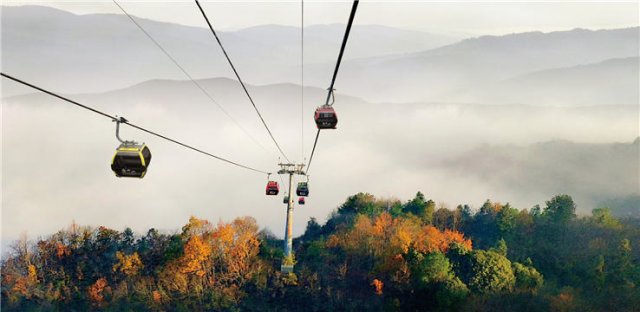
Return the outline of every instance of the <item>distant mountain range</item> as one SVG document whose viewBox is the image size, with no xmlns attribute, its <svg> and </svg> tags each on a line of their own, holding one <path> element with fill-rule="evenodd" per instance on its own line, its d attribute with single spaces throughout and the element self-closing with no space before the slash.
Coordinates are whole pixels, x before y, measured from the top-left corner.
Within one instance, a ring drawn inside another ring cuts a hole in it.
<svg viewBox="0 0 640 312">
<path fill-rule="evenodd" d="M 515 103 L 545 105 L 568 106 L 577 104 L 586 105 L 636 105 L 640 104 L 639 95 L 639 68 L 640 60 L 637 56 L 627 58 L 613 59 L 591 64 L 537 71 L 497 82 L 484 88 L 477 88 L 456 94 L 450 97 L 453 101 L 460 102 L 474 101 L 499 104 L 511 104 Z"/>
<path fill-rule="evenodd" d="M 615 91 L 633 95 L 625 97 L 632 100 L 620 104 L 637 104 L 639 27 L 633 28 L 595 31 L 580 29 L 547 33 L 536 32 L 497 36 L 491 36 L 469 39 L 447 46 L 423 52 L 361 59 L 345 63 L 341 77 L 339 88 L 352 94 L 365 95 L 365 98 L 399 102 L 416 101 L 455 101 L 465 97 L 469 102 L 495 103 L 493 96 L 500 98 L 503 92 L 509 92 L 509 83 L 502 85 L 503 81 L 540 71 L 600 63 L 611 59 L 632 58 L 625 61 L 630 65 L 627 70 L 618 67 L 616 62 L 606 62 L 598 65 L 597 72 L 581 71 L 583 75 L 590 74 L 597 75 L 605 71 L 610 74 L 606 79 L 622 82 L 623 87 Z M 597 94 L 597 100 L 613 95 L 608 88 L 601 88 L 600 81 L 606 77 L 581 77 L 580 81 L 587 83 L 582 86 Z M 565 79 L 576 78 L 570 75 L 562 77 L 552 77 L 546 76 L 554 81 L 553 87 L 566 83 L 571 85 L 576 83 Z M 475 99 L 472 95 L 488 88 L 497 89 L 487 98 Z M 528 104 L 539 104 L 529 98 L 521 98 L 515 103 Z M 564 105 L 584 105 L 585 103 L 574 98 Z M 551 91 L 543 88 L 536 91 L 543 95 Z M 564 94 L 571 94 L 572 89 L 568 89 Z M 593 104 L 593 99 L 588 99 L 589 105 Z M 520 79 L 520 85 L 528 82 Z M 615 68 L 607 70 L 608 65 Z"/>
<path fill-rule="evenodd" d="M 115 89 L 152 79 L 186 79 L 183 75 L 124 14 L 102 14 L 78 15 L 48 7 L 37 6 L 2 7 L 2 56 L 3 70 L 63 92 L 97 92 Z M 300 82 L 300 29 L 295 27 L 272 25 L 264 25 L 230 32 L 217 31 L 222 41 L 244 79 L 253 84 L 260 84 L 284 82 Z M 203 27 L 193 27 L 150 20 L 136 17 L 137 21 L 194 77 L 235 77 L 203 20 Z M 422 51 L 455 42 L 458 38 L 375 25 L 356 25 L 353 29 L 346 60 L 358 57 L 370 57 L 398 53 Z M 309 64 L 318 63 L 335 63 L 344 31 L 344 24 L 305 26 L 305 62 Z M 194 18 L 201 18 L 200 14 L 194 7 Z M 13 95 L 12 90 L 6 90 L 5 94 Z"/>
<path fill-rule="evenodd" d="M 603 30 L 576 29 L 546 33 L 532 32 L 464 39 L 375 25 L 355 25 L 351 35 L 336 87 L 341 93 L 363 98 L 370 102 L 441 102 L 483 104 L 514 104 L 575 106 L 616 104 L 638 105 L 638 64 L 640 27 Z M 185 79 L 184 75 L 122 14 L 76 15 L 48 7 L 36 6 L 2 7 L 2 62 L 4 71 L 61 92 L 77 93 L 106 91 L 153 79 Z M 250 84 L 300 83 L 300 28 L 272 24 L 219 33 L 222 40 L 243 78 Z M 207 29 L 141 19 L 137 20 L 194 78 L 234 77 L 220 50 Z M 305 28 L 305 84 L 326 89 L 332 74 L 344 30 L 342 24 L 309 26 Z M 22 88 L 3 82 L 5 97 L 26 91 Z"/>
</svg>

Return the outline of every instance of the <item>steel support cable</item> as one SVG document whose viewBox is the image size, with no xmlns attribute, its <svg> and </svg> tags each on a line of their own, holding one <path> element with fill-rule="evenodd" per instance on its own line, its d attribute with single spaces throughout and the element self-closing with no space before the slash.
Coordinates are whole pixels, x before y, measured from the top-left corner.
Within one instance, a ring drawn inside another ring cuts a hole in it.
<svg viewBox="0 0 640 312">
<path fill-rule="evenodd" d="M 239 122 L 234 119 L 213 97 L 210 93 L 187 72 L 185 68 L 180 65 L 175 58 L 170 55 L 157 41 L 119 4 L 116 0 L 111 0 L 130 20 L 133 24 L 153 42 L 155 46 L 159 48 L 165 55 L 165 56 L 171 60 L 176 67 L 180 69 L 185 76 L 199 89 L 203 92 L 206 97 L 213 103 L 239 128 L 257 145 L 266 152 L 271 153 L 267 149 L 250 134 L 245 128 L 241 126 Z"/>
<path fill-rule="evenodd" d="M 264 171 L 240 164 L 212 154 L 200 149 L 181 142 L 158 133 L 126 121 L 122 123 L 139 130 L 189 149 L 211 157 L 224 162 L 246 169 L 256 172 L 265 174 L 269 174 L 269 172 Z M 108 114 L 70 99 L 50 91 L 44 89 L 2 72 L 1 76 L 39 91 L 90 111 L 108 118 L 115 121 L 120 120 L 119 118 Z"/>
<path fill-rule="evenodd" d="M 326 103 L 325 105 L 333 105 L 333 102 L 329 104 L 330 99 L 333 97 L 334 86 L 337 76 L 346 45 L 351 29 L 359 1 L 360 0 L 354 0 L 348 22 L 346 28 L 342 43 L 336 65 L 328 92 Z M 320 132 L 320 129 L 318 129 L 314 142 L 313 148 L 307 166 L 307 174 L 309 173 L 310 167 L 316 148 Z"/>
<path fill-rule="evenodd" d="M 301 71 L 300 75 L 301 87 L 301 157 L 304 158 L 304 119 L 305 121 L 304 112 L 304 0 L 301 0 L 301 57 L 300 61 Z"/>
<path fill-rule="evenodd" d="M 281 184 L 283 188 L 285 187 L 285 183 L 283 179 L 281 174 L 278 174 L 279 178 L 280 178 Z"/>
<path fill-rule="evenodd" d="M 234 73 L 255 110 L 272 140 L 275 144 L 277 148 L 284 158 L 289 162 L 291 162 L 281 148 L 271 131 L 268 127 L 263 117 L 257 107 L 254 101 L 248 91 L 244 83 L 238 73 L 229 56 L 221 42 L 218 36 L 198 0 L 194 0 L 198 7 L 208 26 L 220 47 L 224 55 L 231 67 Z"/>
<path fill-rule="evenodd" d="M 326 103 L 328 105 L 331 96 L 332 96 L 336 79 L 344 52 L 346 45 L 350 32 L 355 15 L 359 2 L 358 0 L 354 0 L 346 29 L 345 33 L 340 50 L 335 69 L 334 70 L 333 76 L 328 92 Z"/>
<path fill-rule="evenodd" d="M 316 134 L 312 150 L 309 160 L 308 164 L 307 162 L 307 167 L 306 171 L 307 175 L 308 175 L 310 168 L 311 162 L 313 158 L 317 144 L 319 138 L 320 130 L 321 129 L 318 129 Z"/>
</svg>

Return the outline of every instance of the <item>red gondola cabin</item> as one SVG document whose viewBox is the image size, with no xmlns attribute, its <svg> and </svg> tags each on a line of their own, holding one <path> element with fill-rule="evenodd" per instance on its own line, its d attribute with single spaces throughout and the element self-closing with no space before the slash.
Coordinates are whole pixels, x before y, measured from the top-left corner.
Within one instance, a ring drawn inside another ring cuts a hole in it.
<svg viewBox="0 0 640 312">
<path fill-rule="evenodd" d="M 277 195 L 279 192 L 279 186 L 277 182 L 275 181 L 268 181 L 266 188 L 266 195 Z"/>
<path fill-rule="evenodd" d="M 332 106 L 326 105 L 317 108 L 315 112 L 314 119 L 318 129 L 336 129 L 337 121 L 338 123 L 337 115 L 335 111 Z"/>
</svg>

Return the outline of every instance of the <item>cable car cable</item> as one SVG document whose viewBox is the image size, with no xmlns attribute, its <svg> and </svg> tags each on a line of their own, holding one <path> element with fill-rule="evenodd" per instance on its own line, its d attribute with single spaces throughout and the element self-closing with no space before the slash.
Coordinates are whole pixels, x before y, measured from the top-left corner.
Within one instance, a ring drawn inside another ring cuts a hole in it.
<svg viewBox="0 0 640 312">
<path fill-rule="evenodd" d="M 306 173 L 308 174 L 310 169 L 311 162 L 313 158 L 314 154 L 317 144 L 319 137 L 320 131 L 318 128 L 316 135 L 314 142 L 314 143 L 310 157 L 309 162 L 308 162 L 306 167 L 307 167 Z"/>
<path fill-rule="evenodd" d="M 301 74 L 300 78 L 301 84 L 301 158 L 304 158 L 304 119 L 305 121 L 304 114 L 304 0 L 301 0 L 301 61 L 300 59 L 301 67 Z"/>
<path fill-rule="evenodd" d="M 271 153 L 267 149 L 252 136 L 245 128 L 241 126 L 239 122 L 232 117 L 213 97 L 210 93 L 187 72 L 185 68 L 178 63 L 176 59 L 169 54 L 157 41 L 120 5 L 116 0 L 111 0 L 130 20 L 139 29 L 154 43 L 156 47 L 157 47 L 168 57 L 196 87 L 202 91 L 209 100 L 219 107 L 221 111 L 255 143 L 261 148 L 265 151 Z"/>
<path fill-rule="evenodd" d="M 332 105 L 336 101 L 333 94 L 334 90 L 334 86 L 337 76 L 346 45 L 351 29 L 359 1 L 360 0 L 354 0 L 348 22 L 343 39 L 341 47 L 336 65 L 330 87 L 329 87 L 325 106 L 326 105 Z M 314 142 L 313 148 L 311 153 L 307 167 L 306 173 L 309 174 L 310 167 L 316 148 L 320 133 L 320 129 L 318 129 Z M 334 97 L 334 100 L 329 104 L 329 100 Z"/>
<path fill-rule="evenodd" d="M 80 107 L 86 109 L 103 116 L 109 118 L 113 120 L 118 120 L 118 118 L 105 113 L 67 98 L 47 90 L 41 88 L 19 79 L 12 76 L 4 73 L 5 72 L 0 72 L 1 76 L 14 81 L 22 84 L 37 90 L 49 95 L 63 100 Z"/>
<path fill-rule="evenodd" d="M 198 0 L 194 0 L 197 5 L 212 33 L 220 47 L 223 53 L 231 67 L 234 73 L 255 110 L 263 124 L 269 135 L 273 141 L 280 152 L 289 163 L 290 161 L 279 145 L 258 109 L 254 101 L 248 91 L 244 83 L 240 77 L 227 52 L 226 51 L 219 38 Z"/>
<path fill-rule="evenodd" d="M 147 133 L 192 150 L 219 160 L 233 165 L 253 171 L 265 174 L 268 174 L 268 172 L 260 170 L 240 164 L 212 154 L 200 149 L 191 146 L 158 133 L 126 121 L 127 122 L 121 122 L 131 127 Z M 110 119 L 116 121 L 121 119 L 80 103 L 50 91 L 44 89 L 4 73 L 5 72 L 0 72 L 1 76 L 27 86 L 54 97 L 101 115 Z"/>
<path fill-rule="evenodd" d="M 328 106 L 330 97 L 334 90 L 334 86 L 337 76 L 346 45 L 350 32 L 355 15 L 359 2 L 358 0 L 354 0 L 351 11 L 346 29 L 342 43 L 338 58 L 331 83 L 329 89 L 329 93 L 328 93 L 326 102 Z"/>
<path fill-rule="evenodd" d="M 279 177 L 281 181 L 281 186 L 282 184 L 284 188 L 285 184 L 285 183 L 282 177 L 282 175 L 278 174 Z"/>
</svg>

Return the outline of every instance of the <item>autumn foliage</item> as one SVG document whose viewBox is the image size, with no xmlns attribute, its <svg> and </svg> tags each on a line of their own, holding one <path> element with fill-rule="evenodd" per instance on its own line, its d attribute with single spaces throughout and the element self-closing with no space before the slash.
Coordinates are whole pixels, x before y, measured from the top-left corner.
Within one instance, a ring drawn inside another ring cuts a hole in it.
<svg viewBox="0 0 640 312">
<path fill-rule="evenodd" d="M 306 310 L 317 311 L 497 311 L 583 311 L 587 310 L 633 311 L 640 303 L 640 255 L 637 251 L 640 238 L 640 224 L 615 218 L 606 208 L 594 210 L 593 217 L 577 218 L 572 198 L 566 195 L 553 197 L 544 208 L 537 206 L 529 210 L 518 210 L 509 205 L 487 201 L 476 210 L 464 204 L 452 209 L 428 199 L 421 193 L 405 202 L 395 199 L 379 199 L 369 194 L 360 193 L 350 197 L 321 225 L 314 219 L 309 220 L 304 234 L 294 239 L 295 257 L 285 258 L 282 251 L 283 241 L 266 230 L 260 231 L 254 218 L 246 217 L 216 224 L 194 216 L 176 233 L 161 233 L 154 228 L 138 236 L 130 229 L 119 231 L 105 227 L 92 228 L 75 224 L 33 244 L 24 238 L 13 244 L 11 253 L 2 261 L 2 310 L 63 311 L 262 311 L 267 310 L 290 311 Z M 279 272 L 280 263 L 295 263 L 294 275 Z"/>
<path fill-rule="evenodd" d="M 107 280 L 104 277 L 99 279 L 93 284 L 89 287 L 88 292 L 89 299 L 97 306 L 99 307 L 103 305 L 104 301 L 104 295 L 103 293 L 108 286 Z"/>
<path fill-rule="evenodd" d="M 257 256 L 259 252 L 258 227 L 253 218 L 239 218 L 230 223 L 221 222 L 215 227 L 207 221 L 192 217 L 181 233 L 176 235 L 160 235 L 154 229 L 136 242 L 130 229 L 122 233 L 103 227 L 96 229 L 74 225 L 40 242 L 30 251 L 25 242 L 17 255 L 3 262 L 2 285 L 3 307 L 16 307 L 29 302 L 46 307 L 74 307 L 81 310 L 104 308 L 114 304 L 131 305 L 159 308 L 175 308 L 179 306 L 195 309 L 206 307 L 214 309 L 237 304 L 245 295 L 243 287 L 264 270 L 264 263 Z M 202 298 L 206 292 L 213 295 L 206 304 L 194 298 Z"/>
<path fill-rule="evenodd" d="M 425 254 L 435 252 L 446 253 L 452 243 L 457 243 L 471 251 L 472 243 L 469 239 L 465 239 L 463 234 L 458 232 L 449 230 L 441 231 L 431 225 L 425 225 L 417 218 L 394 218 L 388 213 L 384 212 L 372 218 L 366 215 L 357 215 L 352 227 L 337 232 L 328 237 L 326 247 L 342 249 L 349 253 L 372 259 L 368 262 L 371 275 L 382 274 L 390 276 L 397 281 L 400 276 L 408 275 L 405 255 L 412 249 Z"/>
</svg>

